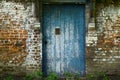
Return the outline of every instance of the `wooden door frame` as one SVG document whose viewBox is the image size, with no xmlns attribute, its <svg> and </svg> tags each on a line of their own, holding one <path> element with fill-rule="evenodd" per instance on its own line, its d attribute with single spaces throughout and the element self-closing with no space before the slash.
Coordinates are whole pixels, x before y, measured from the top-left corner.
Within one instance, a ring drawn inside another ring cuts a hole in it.
<svg viewBox="0 0 120 80">
<path fill-rule="evenodd" d="M 86 27 L 86 9 L 85 11 L 85 29 Z M 49 5 L 52 4 L 60 5 L 61 3 L 49 3 Z M 42 13 L 43 11 L 43 9 L 44 5 L 47 5 L 47 3 L 46 3 L 42 4 Z M 41 19 L 41 25 L 42 27 L 41 28 L 43 34 L 42 26 L 43 28 L 42 23 L 43 18 L 42 18 Z M 71 4 L 72 5 L 73 4 L 74 6 L 74 3 L 62 3 L 63 4 Z M 86 64 L 86 51 L 85 52 L 85 66 Z M 43 67 L 45 66 L 42 65 L 42 72 L 44 72 Z M 43 64 L 44 60 L 43 59 L 42 57 L 42 64 Z M 43 42 L 43 38 L 42 41 L 42 47 L 44 43 Z M 43 58 L 43 53 L 42 51 L 42 56 Z M 43 13 L 42 15 L 40 16 L 42 17 Z M 45 73 L 44 75 L 46 76 Z M 80 3 L 79 5 L 81 5 Z M 86 50 L 86 46 L 85 49 Z M 82 3 L 82 5 L 83 5 L 83 4 Z M 84 5 L 85 7 L 85 4 Z M 86 29 L 85 30 L 86 32 Z M 43 49 L 42 48 L 42 50 L 43 50 Z M 86 66 L 85 67 L 86 69 Z M 85 73 L 86 73 L 86 72 L 85 71 Z"/>
</svg>

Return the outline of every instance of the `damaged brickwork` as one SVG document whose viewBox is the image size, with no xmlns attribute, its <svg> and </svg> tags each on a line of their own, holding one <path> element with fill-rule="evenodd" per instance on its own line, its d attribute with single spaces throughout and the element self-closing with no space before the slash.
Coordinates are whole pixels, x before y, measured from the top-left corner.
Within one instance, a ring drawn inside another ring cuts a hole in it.
<svg viewBox="0 0 120 80">
<path fill-rule="evenodd" d="M 112 6 L 107 6 L 99 5 L 98 7 L 97 5 L 96 19 L 96 23 L 95 22 L 91 22 L 91 24 L 95 24 L 94 23 L 97 25 L 92 26 L 88 26 L 88 32 L 86 41 L 87 43 L 87 69 L 88 73 L 96 71 L 103 71 L 107 72 L 111 74 L 112 74 L 116 73 L 114 74 L 120 73 L 120 69 L 119 68 L 120 64 L 119 60 L 120 62 L 120 7 L 116 7 L 111 5 Z"/>
<path fill-rule="evenodd" d="M 24 70 L 22 71 L 29 70 L 39 70 L 41 65 L 41 47 L 42 49 L 41 43 L 42 41 L 40 35 L 41 37 L 40 30 L 40 25 L 39 21 L 35 18 L 34 9 L 34 3 L 26 3 L 26 4 L 11 2 L 1 1 L 0 4 L 0 71 L 4 71 L 5 66 L 6 68 L 6 72 L 8 67 L 8 71 L 11 70 L 16 71 L 16 69 L 21 70 L 17 68 L 19 67 Z M 11 67 L 12 66 L 14 67 Z"/>
<path fill-rule="evenodd" d="M 40 70 L 40 69 L 42 65 L 42 35 L 40 31 L 40 25 L 39 21 L 35 18 L 34 11 L 34 3 L 26 3 L 26 4 L 11 2 L 1 1 L 0 4 L 0 72 L 4 71 L 9 71 L 13 72 L 13 71 L 17 72 L 29 70 Z M 87 6 L 86 15 L 86 20 L 87 29 L 88 29 L 86 33 L 86 63 L 87 73 L 90 73 L 96 71 L 105 71 L 111 73 L 116 73 L 120 72 L 119 68 L 120 64 L 119 59 L 120 61 L 120 7 L 115 7 L 111 5 L 111 6 L 106 7 L 102 5 L 100 5 L 96 8 L 98 9 L 96 13 L 97 14 L 96 19 L 96 24 L 94 18 L 90 19 L 90 23 L 89 24 L 89 19 L 90 13 L 89 15 L 90 9 L 89 11 L 89 6 Z"/>
</svg>

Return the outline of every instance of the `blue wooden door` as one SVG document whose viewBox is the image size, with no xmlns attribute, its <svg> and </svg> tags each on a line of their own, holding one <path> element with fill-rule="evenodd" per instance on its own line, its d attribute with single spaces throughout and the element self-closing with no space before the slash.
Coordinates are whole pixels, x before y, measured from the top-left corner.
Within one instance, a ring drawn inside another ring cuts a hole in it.
<svg viewBox="0 0 120 80">
<path fill-rule="evenodd" d="M 50 72 L 55 72 L 59 74 L 70 73 L 75 73 L 83 75 L 85 74 L 85 6 L 83 5 L 70 5 L 72 4 L 65 5 L 60 4 L 60 5 L 47 4 L 43 6 L 43 24 L 42 22 L 43 28 L 43 50 L 43 70 L 45 74 L 48 74 Z"/>
</svg>

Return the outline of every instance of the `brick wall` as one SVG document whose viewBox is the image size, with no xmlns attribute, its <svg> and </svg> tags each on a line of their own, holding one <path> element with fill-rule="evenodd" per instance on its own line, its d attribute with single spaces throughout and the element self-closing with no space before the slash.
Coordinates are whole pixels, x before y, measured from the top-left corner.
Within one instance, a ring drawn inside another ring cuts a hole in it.
<svg viewBox="0 0 120 80">
<path fill-rule="evenodd" d="M 88 33 L 86 37 L 87 37 L 86 40 L 87 44 L 86 42 L 87 50 L 87 69 L 88 73 L 96 71 L 105 71 L 109 73 L 120 73 L 120 69 L 119 68 L 120 64 L 119 60 L 120 62 L 120 7 L 108 6 L 99 5 L 96 9 L 97 9 L 96 16 L 96 25 L 95 27 L 94 22 L 89 23 L 88 29 Z"/>
<path fill-rule="evenodd" d="M 32 3 L 23 4 L 19 3 L 9 2 L 2 1 L 0 4 L 0 72 L 4 71 L 5 72 L 10 71 L 19 72 L 29 70 L 38 70 L 41 68 L 42 48 L 42 35 L 40 31 L 40 24 L 38 20 L 34 17 L 34 4 Z M 95 26 L 94 18 L 90 18 L 90 9 L 90 5 L 86 5 L 86 24 L 88 28 L 87 27 L 86 38 L 86 51 L 87 73 L 90 73 L 96 71 L 105 71 L 111 73 L 118 73 L 120 72 L 119 68 L 120 64 L 119 60 L 120 60 L 120 33 L 120 8 L 118 7 L 110 6 L 106 7 L 102 5 L 99 5 L 97 9 L 96 24 Z"/>
<path fill-rule="evenodd" d="M 41 52 L 42 48 L 41 44 L 42 44 L 40 29 L 40 24 L 38 20 L 34 17 L 34 4 L 32 3 L 25 3 L 27 4 L 17 3 L 11 2 L 1 1 L 0 6 L 0 71 L 8 71 L 12 70 L 13 71 L 20 70 L 18 67 L 22 69 L 21 71 L 31 70 L 35 70 L 40 69 L 41 63 Z"/>
</svg>

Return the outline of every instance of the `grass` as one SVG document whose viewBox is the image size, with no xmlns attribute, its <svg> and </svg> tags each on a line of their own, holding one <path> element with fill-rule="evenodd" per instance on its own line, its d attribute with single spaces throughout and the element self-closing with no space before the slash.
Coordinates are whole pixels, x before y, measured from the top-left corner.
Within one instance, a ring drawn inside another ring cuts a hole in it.
<svg viewBox="0 0 120 80">
<path fill-rule="evenodd" d="M 95 72 L 92 74 L 88 74 L 87 76 L 87 80 L 111 80 L 110 76 L 106 73 L 104 72 Z"/>
<path fill-rule="evenodd" d="M 40 71 L 36 71 L 30 74 L 29 73 L 25 74 L 25 76 L 20 77 L 16 79 L 16 76 L 15 75 L 11 75 L 11 74 L 3 76 L 4 77 L 1 76 L 0 80 L 120 80 L 120 75 L 117 75 L 111 76 L 104 72 L 95 72 L 92 74 L 90 74 L 86 75 L 85 79 L 83 79 L 79 76 L 81 75 L 79 74 L 65 73 L 64 76 L 64 78 L 59 78 L 58 74 L 57 74 L 53 72 L 50 73 L 47 77 L 43 77 L 43 73 Z"/>
<path fill-rule="evenodd" d="M 57 74 L 53 72 L 51 72 L 46 78 L 45 80 L 59 80 L 59 78 Z"/>
<path fill-rule="evenodd" d="M 11 75 L 9 75 L 2 80 L 14 80 L 13 76 Z"/>
</svg>

